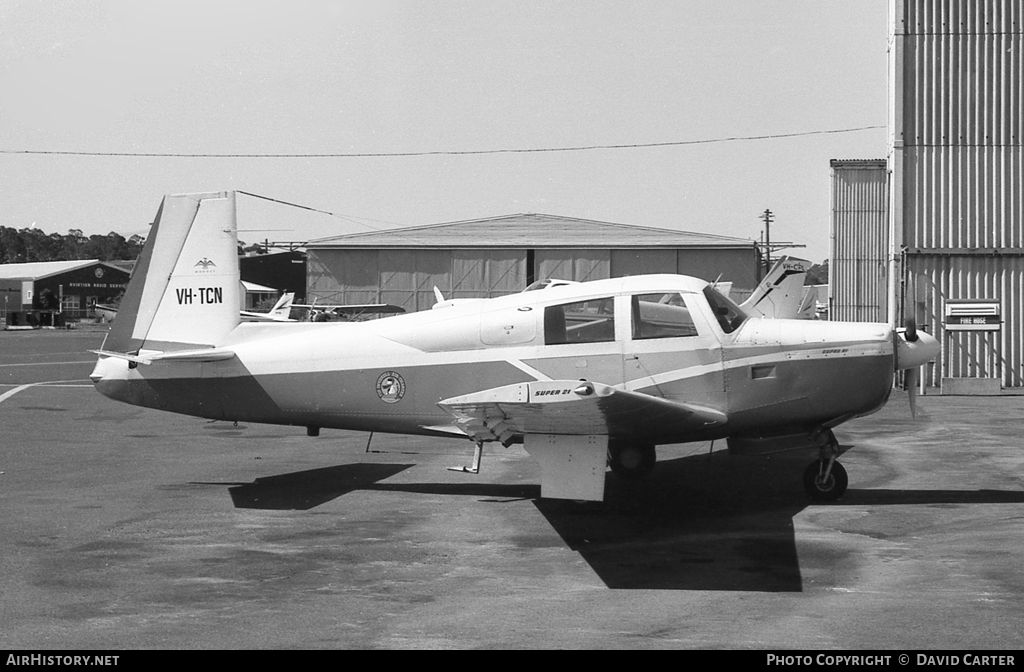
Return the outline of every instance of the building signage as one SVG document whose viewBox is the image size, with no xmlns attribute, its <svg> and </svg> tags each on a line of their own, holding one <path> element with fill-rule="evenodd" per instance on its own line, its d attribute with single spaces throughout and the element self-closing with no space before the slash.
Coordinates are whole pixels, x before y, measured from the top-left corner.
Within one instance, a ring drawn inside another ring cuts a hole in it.
<svg viewBox="0 0 1024 672">
<path fill-rule="evenodd" d="M 946 301 L 944 317 L 944 326 L 947 331 L 1000 331 L 1002 322 L 1000 301 L 993 299 L 961 299 Z"/>
</svg>

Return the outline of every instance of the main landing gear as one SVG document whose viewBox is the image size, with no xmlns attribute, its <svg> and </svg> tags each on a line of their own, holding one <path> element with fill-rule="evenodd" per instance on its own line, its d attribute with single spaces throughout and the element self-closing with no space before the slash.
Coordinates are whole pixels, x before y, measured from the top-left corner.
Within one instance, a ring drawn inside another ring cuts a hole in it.
<svg viewBox="0 0 1024 672">
<path fill-rule="evenodd" d="M 608 451 L 608 463 L 614 473 L 624 478 L 631 479 L 639 479 L 648 475 L 653 469 L 656 463 L 656 449 L 654 444 L 626 442 L 610 440 Z"/>
<path fill-rule="evenodd" d="M 803 483 L 806 491 L 811 498 L 820 501 L 836 501 L 846 492 L 848 485 L 848 477 L 845 468 L 835 460 L 839 456 L 838 443 L 831 429 L 825 429 L 822 437 L 826 442 L 821 448 L 821 457 L 809 465 L 803 474 Z"/>
</svg>

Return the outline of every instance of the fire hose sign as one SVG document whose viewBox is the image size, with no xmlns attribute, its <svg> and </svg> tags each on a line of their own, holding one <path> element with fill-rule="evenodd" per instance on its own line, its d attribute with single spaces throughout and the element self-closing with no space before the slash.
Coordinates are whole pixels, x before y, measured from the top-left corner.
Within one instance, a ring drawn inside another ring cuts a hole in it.
<svg viewBox="0 0 1024 672">
<path fill-rule="evenodd" d="M 946 331 L 1000 331 L 1002 322 L 1000 301 L 993 299 L 960 299 L 958 300 L 947 300 L 945 305 L 944 324 Z"/>
</svg>

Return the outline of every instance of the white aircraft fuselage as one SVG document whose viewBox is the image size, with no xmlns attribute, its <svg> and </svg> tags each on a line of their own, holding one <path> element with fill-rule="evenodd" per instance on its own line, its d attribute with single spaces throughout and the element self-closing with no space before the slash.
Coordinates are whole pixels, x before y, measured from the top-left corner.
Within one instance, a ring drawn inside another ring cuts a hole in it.
<svg viewBox="0 0 1024 672">
<path fill-rule="evenodd" d="M 637 276 L 566 285 L 363 322 L 327 323 L 240 323 L 232 288 L 238 286 L 233 193 L 167 197 L 129 285 L 122 306 L 91 377 L 101 394 L 126 403 L 211 419 L 306 426 L 312 435 L 321 428 L 464 437 L 478 444 L 520 442 L 541 461 L 544 496 L 602 499 L 606 457 L 620 473 L 643 472 L 653 466 L 655 445 L 728 437 L 731 448 L 820 446 L 823 457 L 804 474 L 809 493 L 824 499 L 840 496 L 847 482 L 834 485 L 838 446 L 831 428 L 882 407 L 892 390 L 894 370 L 917 367 L 933 356 L 938 346 L 928 334 L 905 334 L 885 324 L 823 322 L 750 316 L 703 280 L 677 275 Z"/>
<path fill-rule="evenodd" d="M 728 421 L 698 433 L 669 426 L 630 428 L 662 444 L 723 437 L 743 433 L 768 434 L 780 429 L 800 431 L 870 413 L 884 404 L 891 389 L 894 369 L 892 329 L 887 325 L 748 318 L 732 334 L 723 332 L 702 292 L 707 282 L 681 276 L 663 275 L 612 279 L 502 297 L 472 304 L 354 323 L 241 324 L 218 346 L 236 353 L 233 359 L 207 362 L 154 361 L 152 365 L 129 368 L 129 361 L 104 358 L 97 367 L 97 389 L 108 397 L 137 405 L 213 419 L 415 434 L 443 434 L 453 419 L 437 403 L 462 394 L 523 382 L 557 380 L 595 381 L 615 387 L 716 409 L 728 416 Z M 613 302 L 614 340 L 546 345 L 543 321 L 545 307 L 589 299 Z M 696 335 L 647 339 L 632 338 L 630 324 L 630 297 L 656 293 L 681 295 L 696 326 Z M 396 390 L 383 391 L 381 378 L 391 373 Z"/>
</svg>

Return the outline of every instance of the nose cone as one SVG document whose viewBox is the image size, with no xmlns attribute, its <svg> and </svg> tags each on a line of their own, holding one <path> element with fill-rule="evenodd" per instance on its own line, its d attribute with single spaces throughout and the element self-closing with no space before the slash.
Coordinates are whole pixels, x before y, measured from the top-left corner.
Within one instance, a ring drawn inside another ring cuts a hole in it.
<svg viewBox="0 0 1024 672">
<path fill-rule="evenodd" d="M 906 333 L 898 333 L 896 365 L 900 369 L 912 369 L 920 366 L 935 358 L 939 354 L 940 347 L 936 338 L 924 331 L 916 331 L 916 340 L 908 341 Z"/>
</svg>

